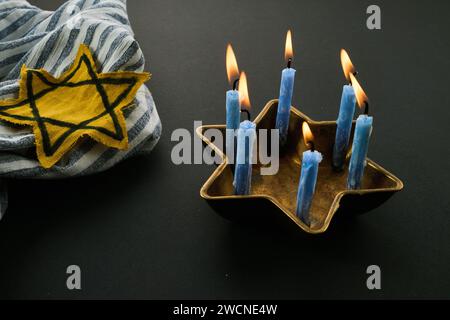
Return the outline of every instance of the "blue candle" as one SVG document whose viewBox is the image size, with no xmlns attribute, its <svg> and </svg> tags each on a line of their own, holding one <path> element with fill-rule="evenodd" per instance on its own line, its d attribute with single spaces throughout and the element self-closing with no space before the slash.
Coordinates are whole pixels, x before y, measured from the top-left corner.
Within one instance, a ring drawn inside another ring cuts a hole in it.
<svg viewBox="0 0 450 320">
<path fill-rule="evenodd" d="M 282 145 L 286 144 L 289 125 L 290 111 L 292 100 L 293 91 L 295 75 L 296 69 L 291 68 L 291 64 L 293 55 L 292 42 L 291 31 L 289 30 L 286 37 L 285 54 L 285 58 L 288 62 L 288 66 L 282 72 L 279 97 L 277 114 L 275 127 L 279 130 L 280 143 Z"/>
<path fill-rule="evenodd" d="M 239 129 L 240 119 L 240 114 L 239 93 L 237 90 L 228 90 L 226 93 L 226 154 L 234 154 L 234 142 L 235 130 Z M 232 160 L 234 161 L 234 159 L 229 159 Z"/>
<path fill-rule="evenodd" d="M 311 222 L 309 213 L 315 191 L 319 164 L 322 160 L 322 155 L 319 151 L 314 151 L 313 136 L 306 122 L 303 122 L 303 134 L 305 142 L 313 147 L 310 150 L 303 152 L 302 164 L 297 197 L 297 203 L 296 214 L 305 224 L 310 225 Z"/>
<path fill-rule="evenodd" d="M 363 177 L 370 137 L 372 130 L 373 118 L 368 115 L 369 106 L 368 103 L 368 99 L 355 77 L 351 74 L 351 81 L 354 88 L 357 101 L 359 107 L 365 107 L 364 113 L 357 118 L 352 148 L 352 153 L 350 161 L 347 183 L 347 187 L 350 189 L 357 189 L 361 188 L 361 182 Z"/>
<path fill-rule="evenodd" d="M 236 89 L 237 82 L 239 79 L 239 72 L 237 63 L 235 55 L 233 50 L 231 44 L 228 44 L 226 52 L 226 63 L 228 82 L 234 87 L 226 92 L 226 149 L 226 154 L 234 154 L 234 142 L 235 130 L 239 129 L 240 119 L 240 110 L 239 93 Z M 230 161 L 234 161 L 234 159 L 230 159 Z"/>
<path fill-rule="evenodd" d="M 239 92 L 236 90 L 228 90 L 226 93 L 226 128 L 235 130 L 239 128 L 240 120 L 240 113 Z"/>
<path fill-rule="evenodd" d="M 351 85 L 351 81 L 350 74 L 355 74 L 355 69 L 347 52 L 343 49 L 341 49 L 340 54 L 341 65 L 345 76 L 347 80 L 350 84 L 343 87 L 339 112 L 337 123 L 337 127 L 333 152 L 332 164 L 335 169 L 342 170 L 347 152 L 351 131 L 352 121 L 354 116 L 356 100 L 354 89 Z"/>
<path fill-rule="evenodd" d="M 334 148 L 333 149 L 333 166 L 337 169 L 342 169 L 344 165 L 346 153 L 347 153 L 351 130 L 352 122 L 354 115 L 355 109 L 356 99 L 352 85 L 344 85 L 342 91 L 341 102 L 337 121 L 337 125 Z"/>
<path fill-rule="evenodd" d="M 237 135 L 237 152 L 235 170 L 234 179 L 233 183 L 236 196 L 237 195 L 246 195 L 250 193 L 251 185 L 252 163 L 251 163 L 253 151 L 253 146 L 255 142 L 256 138 L 256 124 L 250 121 L 246 120 L 240 124 Z"/>
<path fill-rule="evenodd" d="M 357 119 L 352 149 L 352 153 L 350 161 L 348 178 L 347 185 L 349 189 L 358 189 L 361 187 L 361 183 L 366 163 L 366 158 L 372 129 L 373 117 L 363 114 L 365 115 L 360 115 Z"/>
</svg>

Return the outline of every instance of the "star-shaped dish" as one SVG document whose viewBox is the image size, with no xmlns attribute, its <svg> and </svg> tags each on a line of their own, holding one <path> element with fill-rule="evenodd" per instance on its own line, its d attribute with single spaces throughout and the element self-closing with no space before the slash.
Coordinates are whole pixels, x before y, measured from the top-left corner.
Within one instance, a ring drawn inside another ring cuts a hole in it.
<svg viewBox="0 0 450 320">
<path fill-rule="evenodd" d="M 82 43 L 71 67 L 59 77 L 55 78 L 45 70 L 28 69 L 24 65 L 21 70 L 20 86 L 18 98 L 0 101 L 0 119 L 16 124 L 32 126 L 35 137 L 37 158 L 44 168 L 49 168 L 59 161 L 64 154 L 68 152 L 81 136 L 87 135 L 106 146 L 125 150 L 128 146 L 128 139 L 123 109 L 131 105 L 137 91 L 144 82 L 149 79 L 149 73 L 125 72 L 97 73 L 94 60 L 88 47 Z"/>
<path fill-rule="evenodd" d="M 245 214 L 247 219 L 258 219 L 271 211 L 282 212 L 304 231 L 314 234 L 326 232 L 333 217 L 340 207 L 345 211 L 357 212 L 364 212 L 373 208 L 385 201 L 394 193 L 402 189 L 403 185 L 402 181 L 373 161 L 368 158 L 361 189 L 357 190 L 350 190 L 346 189 L 348 166 L 341 172 L 335 172 L 331 165 L 332 153 L 336 129 L 336 121 L 314 121 L 292 106 L 291 111 L 287 146 L 280 151 L 279 170 L 276 175 L 260 175 L 261 163 L 253 164 L 252 177 L 252 189 L 249 195 L 242 196 L 234 195 L 232 186 L 233 172 L 226 156 L 204 133 L 209 129 L 218 129 L 225 133 L 225 125 L 207 125 L 197 128 L 197 133 L 203 141 L 207 145 L 221 157 L 222 161 L 200 190 L 200 195 L 223 215 L 229 218 L 241 218 Z M 301 167 L 301 154 L 305 149 L 301 129 L 304 120 L 308 123 L 315 137 L 315 148 L 323 154 L 324 159 L 320 164 L 316 188 L 310 212 L 311 218 L 311 226 L 305 224 L 295 215 L 297 193 Z M 259 129 L 274 129 L 278 100 L 270 100 L 254 121 Z M 354 120 L 352 130 L 352 137 L 355 124 Z"/>
</svg>

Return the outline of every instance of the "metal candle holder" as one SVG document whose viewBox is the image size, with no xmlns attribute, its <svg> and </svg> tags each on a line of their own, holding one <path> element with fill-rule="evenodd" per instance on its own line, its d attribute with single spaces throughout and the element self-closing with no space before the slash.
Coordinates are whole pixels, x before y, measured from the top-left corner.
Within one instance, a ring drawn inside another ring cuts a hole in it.
<svg viewBox="0 0 450 320">
<path fill-rule="evenodd" d="M 270 212 L 269 216 L 273 218 L 273 214 L 283 213 L 299 227 L 308 233 L 315 234 L 326 232 L 337 210 L 347 213 L 363 213 L 380 205 L 396 192 L 402 190 L 403 184 L 400 179 L 373 161 L 368 158 L 362 183 L 362 188 L 358 190 L 350 190 L 346 188 L 347 183 L 348 163 L 340 173 L 333 170 L 331 162 L 336 129 L 336 121 L 314 121 L 295 108 L 291 106 L 288 134 L 288 144 L 280 150 L 279 171 L 274 175 L 260 175 L 260 162 L 253 165 L 251 194 L 242 196 L 234 195 L 233 190 L 233 172 L 225 153 L 206 137 L 203 133 L 208 129 L 217 129 L 225 133 L 226 125 L 205 125 L 197 128 L 197 133 L 204 143 L 210 147 L 221 157 L 222 161 L 200 190 L 200 195 L 219 213 L 229 219 L 241 218 L 250 219 L 258 219 Z M 296 201 L 301 165 L 301 154 L 306 148 L 303 141 L 301 129 L 304 120 L 308 123 L 315 138 L 315 147 L 324 155 L 324 160 L 320 163 L 315 195 L 310 210 L 311 226 L 304 224 L 296 215 Z M 274 129 L 278 102 L 276 98 L 268 102 L 259 115 L 255 118 L 257 129 Z M 353 121 L 352 128 L 353 133 L 356 121 Z"/>
</svg>

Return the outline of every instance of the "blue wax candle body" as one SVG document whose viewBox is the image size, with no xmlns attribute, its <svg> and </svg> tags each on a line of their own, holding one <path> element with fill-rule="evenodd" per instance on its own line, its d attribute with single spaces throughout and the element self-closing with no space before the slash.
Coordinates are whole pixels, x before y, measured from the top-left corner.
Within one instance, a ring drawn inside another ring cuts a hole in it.
<svg viewBox="0 0 450 320">
<path fill-rule="evenodd" d="M 236 90 L 228 90 L 226 93 L 226 130 L 226 154 L 234 154 L 234 140 L 235 130 L 239 129 L 240 119 L 240 113 L 239 92 Z M 230 161 L 234 161 L 234 159 L 229 159 Z"/>
<path fill-rule="evenodd" d="M 237 152 L 235 170 L 234 179 L 233 183 L 236 196 L 237 195 L 246 195 L 250 193 L 251 183 L 252 166 L 251 159 L 252 161 L 253 148 L 256 138 L 256 124 L 250 121 L 246 120 L 240 124 L 237 135 Z"/>
<path fill-rule="evenodd" d="M 310 225 L 310 217 L 309 213 L 312 201 L 314 195 L 318 172 L 318 168 L 319 164 L 322 160 L 322 154 L 317 151 L 304 151 L 303 155 L 300 179 L 299 183 L 297 199 L 297 205 L 296 214 L 305 224 Z"/>
<path fill-rule="evenodd" d="M 278 108 L 276 120 L 276 127 L 279 131 L 280 142 L 282 146 L 286 143 L 289 124 L 291 102 L 292 102 L 293 89 L 296 69 L 290 68 L 285 68 L 282 72 L 278 105 Z"/>
<path fill-rule="evenodd" d="M 346 153 L 347 153 L 351 130 L 352 122 L 354 116 L 356 99 L 354 91 L 352 86 L 348 85 L 344 85 L 343 88 L 338 118 L 337 121 L 337 127 L 334 146 L 333 151 L 333 166 L 338 169 L 342 169 L 344 165 Z"/>
<path fill-rule="evenodd" d="M 366 115 L 361 115 L 357 118 L 354 137 L 353 142 L 351 159 L 350 160 L 349 171 L 347 183 L 347 187 L 350 189 L 358 189 L 361 187 L 361 183 L 366 163 L 366 158 L 372 129 L 373 117 Z"/>
</svg>

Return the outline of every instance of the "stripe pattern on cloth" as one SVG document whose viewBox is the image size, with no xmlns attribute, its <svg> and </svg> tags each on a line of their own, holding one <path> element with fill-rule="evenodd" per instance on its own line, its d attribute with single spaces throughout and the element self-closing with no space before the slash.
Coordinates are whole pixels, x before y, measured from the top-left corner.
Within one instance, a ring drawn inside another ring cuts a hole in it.
<svg viewBox="0 0 450 320">
<path fill-rule="evenodd" d="M 84 43 L 89 47 L 96 61 L 98 72 L 110 72 L 122 70 L 143 72 L 144 68 L 144 56 L 134 36 L 126 13 L 126 0 L 70 0 L 53 12 L 42 10 L 22 0 L 0 0 L 0 99 L 17 98 L 19 89 L 18 81 L 22 64 L 35 69 L 42 68 L 50 72 L 53 76 L 58 77 L 71 66 L 80 44 Z M 0 178 L 39 178 L 52 179 L 91 174 L 108 169 L 117 163 L 133 155 L 150 152 L 159 140 L 161 133 L 161 123 L 151 94 L 146 86 L 142 85 L 138 91 L 132 107 L 124 111 L 130 147 L 126 150 L 111 149 L 90 139 L 84 139 L 79 143 L 56 164 L 50 169 L 42 168 L 36 158 L 35 139 L 30 128 L 16 126 L 0 121 Z M 0 218 L 6 209 L 7 201 L 4 186 L 0 190 Z"/>
</svg>

